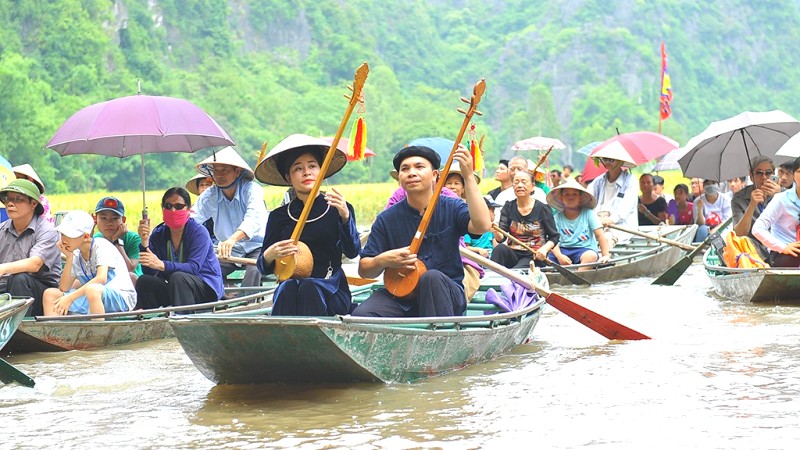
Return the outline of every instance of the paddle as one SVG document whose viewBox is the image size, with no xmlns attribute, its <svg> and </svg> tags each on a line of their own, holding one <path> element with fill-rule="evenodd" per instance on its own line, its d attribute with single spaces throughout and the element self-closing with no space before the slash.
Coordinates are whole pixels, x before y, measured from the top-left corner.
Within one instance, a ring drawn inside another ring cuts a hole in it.
<svg viewBox="0 0 800 450">
<path fill-rule="evenodd" d="M 461 247 L 461 255 L 525 287 L 530 290 L 534 290 L 541 295 L 545 296 L 545 300 L 555 308 L 608 339 L 613 340 L 641 340 L 650 338 L 643 334 L 607 318 L 541 286 L 532 283 L 520 275 L 490 260 Z"/>
<path fill-rule="evenodd" d="M 573 284 L 580 285 L 591 285 L 591 283 L 587 280 L 559 264 L 545 258 L 545 263 L 552 267 Z M 501 229 L 497 224 L 493 224 L 492 228 L 510 240 L 521 246 L 530 252 L 535 255 L 535 251 L 530 247 L 509 233 Z"/>
<path fill-rule="evenodd" d="M 696 256 L 719 235 L 719 231 L 728 226 L 732 221 L 732 216 L 715 228 L 712 232 L 697 248 L 686 254 L 674 264 L 665 272 L 653 281 L 651 284 L 656 285 L 661 285 L 670 286 L 674 284 L 691 265 L 695 256 Z"/>
<path fill-rule="evenodd" d="M 34 387 L 35 381 L 27 375 L 0 357 L 0 381 L 6 384 L 17 382 L 23 386 L 28 387 Z"/>
<path fill-rule="evenodd" d="M 631 234 L 643 237 L 680 248 L 687 251 L 694 251 L 696 247 L 688 244 L 659 236 L 646 233 L 639 231 L 640 230 L 631 229 L 614 224 L 608 224 L 607 227 L 621 231 Z"/>
<path fill-rule="evenodd" d="M 229 256 L 230 257 L 224 258 L 220 257 L 219 260 L 223 262 L 228 262 L 236 264 L 249 265 L 257 265 L 257 260 L 254 258 L 245 258 Z M 347 276 L 347 280 L 348 284 L 355 286 L 360 286 L 377 282 L 379 280 L 370 278 L 363 278 Z"/>
</svg>

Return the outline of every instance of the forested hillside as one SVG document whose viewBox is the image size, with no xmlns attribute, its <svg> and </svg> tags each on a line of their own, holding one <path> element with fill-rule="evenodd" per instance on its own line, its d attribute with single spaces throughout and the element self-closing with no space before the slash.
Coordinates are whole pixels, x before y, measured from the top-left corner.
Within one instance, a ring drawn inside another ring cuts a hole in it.
<svg viewBox="0 0 800 450">
<path fill-rule="evenodd" d="M 142 79 L 142 94 L 182 97 L 200 105 L 226 129 L 250 164 L 254 164 L 263 140 L 273 145 L 289 134 L 333 135 L 346 107 L 345 88 L 359 63 L 369 61 L 371 69 L 365 90 L 369 145 L 378 155 L 367 163 L 350 164 L 337 178 L 338 182 L 386 180 L 392 154 L 411 139 L 426 136 L 454 137 L 461 120 L 455 109 L 481 76 L 488 80 L 478 131 L 486 134 L 486 156 L 492 163 L 517 140 L 537 135 L 557 137 L 575 149 L 620 131 L 657 130 L 661 42 L 666 41 L 674 93 L 673 116 L 664 123 L 664 132 L 682 143 L 712 121 L 748 110 L 782 109 L 800 118 L 799 60 L 800 20 L 797 2 L 695 1 L 509 0 L 358 0 L 321 2 L 304 0 L 0 0 L 0 153 L 16 164 L 31 162 L 53 192 L 139 188 L 138 159 L 76 155 L 63 158 L 43 148 L 61 123 L 80 108 L 101 101 L 136 93 L 136 79 Z M 148 187 L 161 188 L 185 182 L 192 173 L 194 164 L 210 152 L 146 156 Z M 568 149 L 556 155 L 555 161 L 581 163 Z"/>
</svg>

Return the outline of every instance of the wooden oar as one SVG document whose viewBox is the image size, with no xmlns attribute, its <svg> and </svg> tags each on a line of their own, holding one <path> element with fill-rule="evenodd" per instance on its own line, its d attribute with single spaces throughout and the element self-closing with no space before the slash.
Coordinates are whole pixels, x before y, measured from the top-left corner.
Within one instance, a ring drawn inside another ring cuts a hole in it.
<svg viewBox="0 0 800 450">
<path fill-rule="evenodd" d="M 35 381 L 30 377 L 0 357 L 0 381 L 6 384 L 17 382 L 23 386 L 28 387 L 35 387 Z"/>
<path fill-rule="evenodd" d="M 702 243 L 694 250 L 686 254 L 674 264 L 665 272 L 653 281 L 651 284 L 656 285 L 665 285 L 670 286 L 674 284 L 691 265 L 695 256 L 697 256 L 706 246 L 710 244 L 715 237 L 719 235 L 719 231 L 728 226 L 732 221 L 732 216 L 716 227 Z"/>
<path fill-rule="evenodd" d="M 461 255 L 523 286 L 529 290 L 534 290 L 545 298 L 547 302 L 560 311 L 608 339 L 613 340 L 641 340 L 650 338 L 643 334 L 601 315 L 541 286 L 532 283 L 522 276 L 492 261 L 464 248 L 460 248 Z"/>
<path fill-rule="evenodd" d="M 614 224 L 608 224 L 607 227 L 638 236 L 653 240 L 680 248 L 687 251 L 694 251 L 696 247 L 688 244 L 659 236 L 646 233 L 637 230 L 624 227 Z"/>
<path fill-rule="evenodd" d="M 578 285 L 592 285 L 589 281 L 580 276 L 559 264 L 545 258 L 545 263 L 552 267 L 572 283 Z M 501 229 L 497 224 L 493 224 L 492 228 L 503 235 L 508 239 L 523 247 L 534 255 L 536 254 L 535 250 L 530 247 L 509 233 Z"/>
<path fill-rule="evenodd" d="M 227 262 L 236 264 L 249 265 L 257 265 L 257 260 L 254 258 L 243 258 L 230 256 L 226 258 L 219 257 L 220 262 Z M 348 284 L 355 286 L 360 286 L 369 284 L 374 283 L 378 281 L 377 279 L 367 278 L 360 278 L 358 277 L 346 276 Z"/>
<path fill-rule="evenodd" d="M 307 253 L 307 256 L 311 256 L 310 251 L 306 245 L 299 240 L 314 202 L 319 192 L 321 185 L 337 151 L 339 151 L 337 147 L 346 125 L 356 104 L 361 100 L 361 92 L 369 72 L 369 65 L 365 62 L 358 67 L 354 76 L 354 82 L 352 87 L 348 86 L 352 91 L 351 96 L 345 96 L 349 101 L 347 108 L 320 168 L 319 175 L 314 183 L 293 231 L 291 238 L 298 249 L 298 253 Z M 287 256 L 276 259 L 274 273 L 280 281 L 284 281 L 294 276 L 298 276 L 295 272 L 297 265 L 297 254 Z"/>
</svg>

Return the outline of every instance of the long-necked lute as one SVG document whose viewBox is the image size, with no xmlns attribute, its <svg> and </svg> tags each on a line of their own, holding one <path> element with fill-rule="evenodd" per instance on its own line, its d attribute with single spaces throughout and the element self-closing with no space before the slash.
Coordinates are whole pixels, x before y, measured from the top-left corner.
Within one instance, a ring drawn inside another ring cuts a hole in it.
<svg viewBox="0 0 800 450">
<path fill-rule="evenodd" d="M 415 233 L 409 246 L 409 250 L 413 255 L 418 253 L 446 180 L 446 176 L 454 159 L 454 155 L 474 114 L 481 115 L 477 108 L 485 89 L 485 80 L 481 79 L 475 84 L 471 99 L 461 98 L 464 103 L 468 103 L 469 107 L 466 111 L 461 108 L 456 109 L 465 116 L 446 163 L 442 168 L 435 188 L 426 208 L 417 231 Z M 384 273 L 384 283 L 387 290 L 396 297 L 407 297 L 413 294 L 417 286 L 420 276 L 425 273 L 427 269 L 421 260 L 417 258 L 414 269 L 398 268 L 387 268 Z"/>
<path fill-rule="evenodd" d="M 279 282 L 292 278 L 304 278 L 309 276 L 313 267 L 313 257 L 310 250 L 306 244 L 299 240 L 305 225 L 315 198 L 318 194 L 323 180 L 333 159 L 345 127 L 356 104 L 360 102 L 362 89 L 369 72 L 369 65 L 365 62 L 355 71 L 353 86 L 347 86 L 352 93 L 345 96 L 349 101 L 346 111 L 323 162 L 318 176 L 310 192 L 301 214 L 298 219 L 291 237 L 298 249 L 297 253 L 277 259 L 274 272 Z"/>
</svg>

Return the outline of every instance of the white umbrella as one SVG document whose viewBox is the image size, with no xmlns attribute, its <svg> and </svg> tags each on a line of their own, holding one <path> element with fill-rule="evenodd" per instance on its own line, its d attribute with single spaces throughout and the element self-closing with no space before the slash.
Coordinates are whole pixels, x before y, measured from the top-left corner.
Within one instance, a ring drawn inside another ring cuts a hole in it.
<svg viewBox="0 0 800 450">
<path fill-rule="evenodd" d="M 779 157 L 794 158 L 800 157 L 800 133 L 798 133 L 785 142 L 781 147 L 775 155 Z"/>
<path fill-rule="evenodd" d="M 538 136 L 518 141 L 512 145 L 511 150 L 517 151 L 530 150 L 547 150 L 552 148 L 557 150 L 566 148 L 563 142 L 558 139 Z"/>
<path fill-rule="evenodd" d="M 800 122 L 784 112 L 777 110 L 766 112 L 744 112 L 738 115 L 724 120 L 713 122 L 701 133 L 690 140 L 684 148 L 688 149 L 685 155 L 678 160 L 685 177 L 697 177 L 719 181 L 747 175 L 750 171 L 750 158 L 760 155 L 775 158 L 778 149 L 791 137 L 800 132 Z"/>
<path fill-rule="evenodd" d="M 653 171 L 657 172 L 661 171 L 676 170 L 680 169 L 680 164 L 679 166 L 678 160 L 686 154 L 691 148 L 686 147 L 682 147 L 676 149 L 665 155 L 660 159 L 654 167 Z"/>
</svg>

